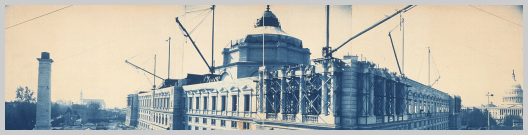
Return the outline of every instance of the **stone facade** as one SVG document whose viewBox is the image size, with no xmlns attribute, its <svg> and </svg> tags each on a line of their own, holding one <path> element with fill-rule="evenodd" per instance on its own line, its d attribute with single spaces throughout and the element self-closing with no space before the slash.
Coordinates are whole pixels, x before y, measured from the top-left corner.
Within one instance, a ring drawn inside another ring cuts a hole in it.
<svg viewBox="0 0 528 135">
<path fill-rule="evenodd" d="M 148 91 L 140 92 L 137 99 L 138 107 L 137 112 L 138 110 L 137 126 L 139 129 L 150 130 L 168 130 L 179 129 L 181 126 L 181 124 L 172 122 L 175 121 L 181 121 L 181 94 L 182 96 L 181 87 L 174 86 Z"/>
<path fill-rule="evenodd" d="M 446 130 L 457 125 L 456 117 L 459 109 L 460 98 L 440 91 L 379 67 L 368 61 L 358 61 L 358 56 L 346 56 L 342 59 L 335 58 L 310 60 L 310 50 L 302 47 L 302 41 L 288 35 L 282 30 L 276 16 L 268 9 L 258 21 L 255 27 L 257 33 L 248 34 L 245 38 L 237 40 L 228 48 L 223 50 L 224 60 L 223 65 L 215 68 L 217 73 L 223 76 L 218 80 L 200 80 L 199 74 L 179 80 L 178 85 L 138 94 L 139 104 L 139 129 L 207 130 Z M 158 119 L 153 116 L 161 116 L 162 120 L 166 118 L 174 120 L 161 125 L 154 121 Z M 153 98 L 158 96 L 165 91 L 168 95 L 160 100 Z M 161 108 L 156 108 L 158 102 L 169 105 Z M 264 51 L 264 65 L 262 65 L 262 51 Z M 206 78 L 213 75 L 202 75 Z"/>
</svg>

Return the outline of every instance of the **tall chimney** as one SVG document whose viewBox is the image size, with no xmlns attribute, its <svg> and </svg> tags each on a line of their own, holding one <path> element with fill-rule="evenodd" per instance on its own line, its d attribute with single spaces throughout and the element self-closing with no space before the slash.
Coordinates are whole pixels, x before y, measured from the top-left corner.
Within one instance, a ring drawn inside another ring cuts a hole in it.
<svg viewBox="0 0 528 135">
<path fill-rule="evenodd" d="M 50 54 L 47 52 L 42 52 L 41 54 L 41 58 L 36 58 L 39 62 L 38 85 L 37 105 L 36 122 L 35 130 L 51 130 L 51 63 L 53 63 L 53 59 L 50 59 Z"/>
</svg>

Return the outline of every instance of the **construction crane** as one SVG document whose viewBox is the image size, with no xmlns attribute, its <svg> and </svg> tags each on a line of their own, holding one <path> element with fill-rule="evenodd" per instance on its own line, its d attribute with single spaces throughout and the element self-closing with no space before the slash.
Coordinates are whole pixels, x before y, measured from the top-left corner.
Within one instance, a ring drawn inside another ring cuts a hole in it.
<svg viewBox="0 0 528 135">
<path fill-rule="evenodd" d="M 431 61 L 430 63 L 431 56 L 431 52 L 429 46 L 428 48 L 428 66 L 429 64 L 428 69 L 428 82 L 430 87 L 432 87 L 440 78 L 441 77 L 435 62 L 434 63 L 434 59 L 433 58 L 433 63 L 435 67 L 436 71 L 437 75 L 438 73 L 438 78 L 432 83 L 434 84 L 430 84 L 430 72 L 431 68 L 430 65 Z"/>
<path fill-rule="evenodd" d="M 125 60 L 125 64 L 126 63 L 136 68 L 136 69 L 140 69 L 145 72 L 152 75 L 157 78 L 161 79 L 161 80 L 165 81 L 166 79 L 160 77 L 155 74 L 148 71 L 143 68 L 140 67 L 136 65 L 129 62 L 127 61 L 129 60 Z M 154 90 L 156 87 L 155 83 L 153 86 Z M 155 82 L 155 77 L 154 79 L 154 84 Z"/>
<path fill-rule="evenodd" d="M 179 25 L 179 26 L 182 30 L 184 32 L 184 36 L 188 38 L 194 46 L 197 51 L 200 55 L 203 60 L 209 69 L 209 72 L 212 74 L 214 74 L 214 65 L 212 65 L 210 66 L 208 62 L 206 60 L 202 54 L 194 41 L 191 36 L 187 31 L 180 21 L 179 20 L 177 16 L 175 19 L 175 20 Z M 213 32 L 212 39 L 213 37 L 212 48 L 213 46 L 212 50 L 214 50 L 214 12 L 215 6 L 214 4 L 211 8 L 212 11 L 213 9 Z M 210 62 L 214 62 L 214 60 L 212 56 L 212 61 Z M 214 51 L 211 52 L 214 53 Z"/>
<path fill-rule="evenodd" d="M 390 19 L 396 15 L 402 13 L 402 12 L 406 12 L 411 9 L 415 7 L 417 5 L 409 5 L 403 8 L 404 9 L 399 10 L 395 13 L 387 17 L 379 22 L 368 28 L 364 30 L 352 37 L 346 41 L 341 45 L 334 49 L 330 49 L 332 48 L 327 45 L 326 47 L 323 47 L 322 52 L 323 57 L 326 59 L 332 58 L 332 54 L 338 50 L 352 40 L 356 38 L 374 28 L 381 24 Z"/>
</svg>

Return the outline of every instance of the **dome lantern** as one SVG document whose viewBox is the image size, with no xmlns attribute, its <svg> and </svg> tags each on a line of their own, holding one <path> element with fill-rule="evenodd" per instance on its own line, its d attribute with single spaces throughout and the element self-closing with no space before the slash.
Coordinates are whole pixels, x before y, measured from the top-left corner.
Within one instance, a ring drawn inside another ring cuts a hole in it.
<svg viewBox="0 0 528 135">
<path fill-rule="evenodd" d="M 257 21 L 255 25 L 255 29 L 257 27 L 267 26 L 271 26 L 281 28 L 280 23 L 278 19 L 269 9 L 270 9 L 268 4 L 265 12 L 264 10 L 263 16 L 261 18 L 257 19 Z"/>
</svg>

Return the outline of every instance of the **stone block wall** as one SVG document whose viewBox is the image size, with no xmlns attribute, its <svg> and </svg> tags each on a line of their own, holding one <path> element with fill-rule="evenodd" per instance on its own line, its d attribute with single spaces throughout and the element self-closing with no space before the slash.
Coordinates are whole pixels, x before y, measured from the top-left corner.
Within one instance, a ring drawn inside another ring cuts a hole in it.
<svg viewBox="0 0 528 135">
<path fill-rule="evenodd" d="M 342 76 L 341 107 L 341 125 L 342 129 L 354 129 L 357 123 L 357 75 L 356 71 L 357 67 L 356 61 L 357 63 L 357 56 L 345 56 L 343 60 L 344 64 L 342 67 L 343 69 Z"/>
</svg>

